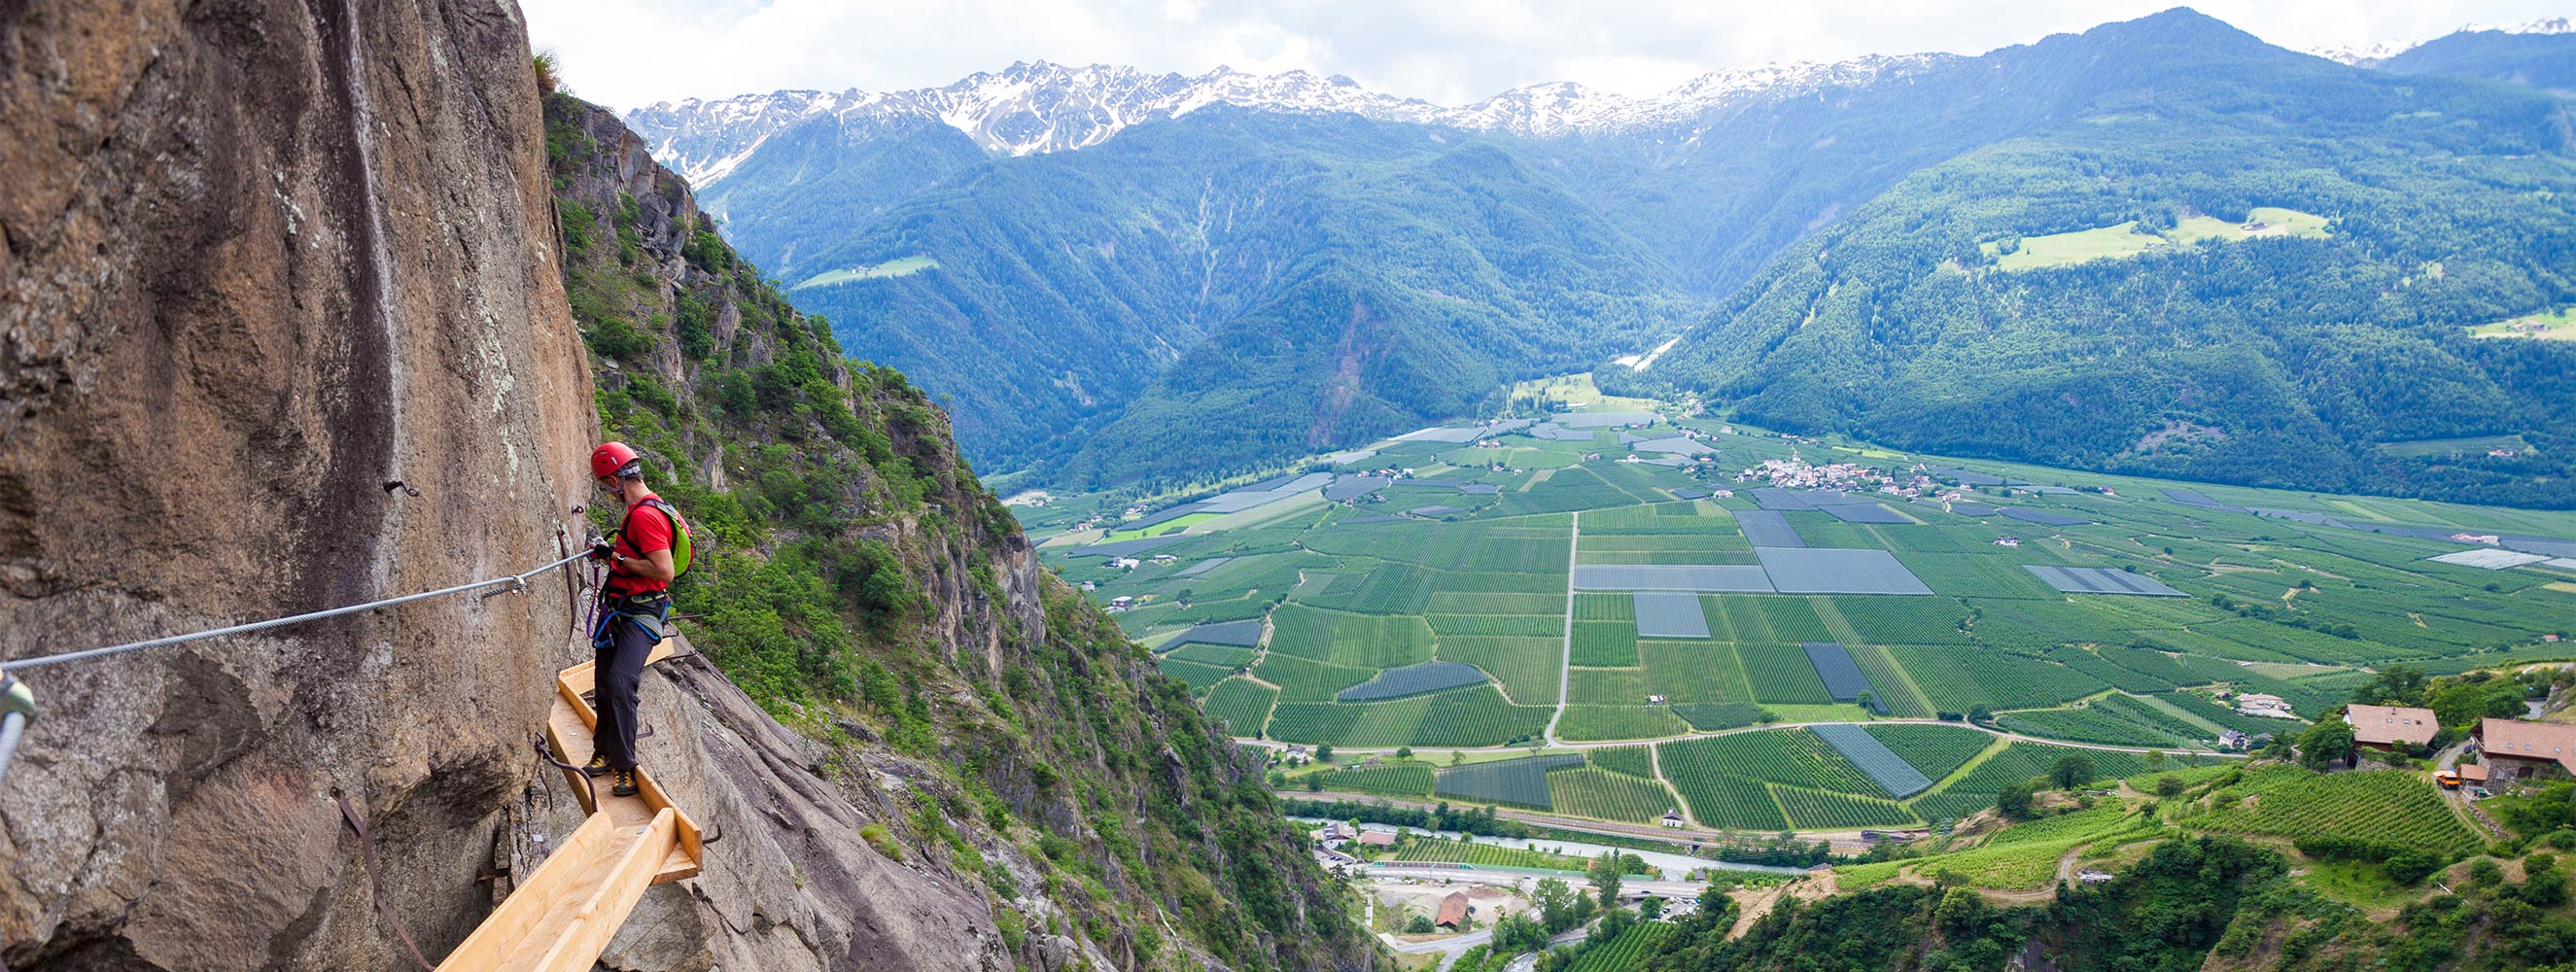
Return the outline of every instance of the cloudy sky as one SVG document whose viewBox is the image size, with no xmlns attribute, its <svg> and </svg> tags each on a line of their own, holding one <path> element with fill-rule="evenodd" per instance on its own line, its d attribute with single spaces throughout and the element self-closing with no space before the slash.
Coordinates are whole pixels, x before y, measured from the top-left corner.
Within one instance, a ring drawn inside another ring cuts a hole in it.
<svg viewBox="0 0 2576 972">
<path fill-rule="evenodd" d="M 536 46 L 556 52 L 567 84 L 582 96 L 620 109 L 685 97 L 717 97 L 790 88 L 889 90 L 935 86 L 1019 60 L 1118 64 L 1193 74 L 1221 65 L 1263 73 L 1296 69 L 1348 75 L 1372 89 L 1449 104 L 1471 102 L 1522 84 L 1565 80 L 1630 95 L 1656 94 L 1709 70 L 1795 60 L 1831 61 L 1875 53 L 1938 51 L 1970 54 L 2162 10 L 2173 0 L 1754 0 L 1568 0 L 1554 3 L 1523 0 L 1050 0 L 523 0 Z M 2195 7 L 2281 46 L 2299 49 L 2427 40 L 2467 24 L 2518 24 L 2576 13 L 2576 0 L 2208 0 Z"/>
</svg>

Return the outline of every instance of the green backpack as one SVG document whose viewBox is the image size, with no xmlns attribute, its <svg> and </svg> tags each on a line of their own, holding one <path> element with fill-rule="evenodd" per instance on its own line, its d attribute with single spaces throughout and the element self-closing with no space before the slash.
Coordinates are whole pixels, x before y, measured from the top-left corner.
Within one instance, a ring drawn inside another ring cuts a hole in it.
<svg viewBox="0 0 2576 972">
<path fill-rule="evenodd" d="M 640 505 L 658 510 L 666 517 L 672 528 L 673 537 L 671 550 L 674 570 L 674 581 L 689 570 L 692 560 L 692 541 L 691 532 L 686 521 L 671 504 L 657 497 L 645 499 Z M 621 524 L 620 533 L 625 530 Z"/>
</svg>

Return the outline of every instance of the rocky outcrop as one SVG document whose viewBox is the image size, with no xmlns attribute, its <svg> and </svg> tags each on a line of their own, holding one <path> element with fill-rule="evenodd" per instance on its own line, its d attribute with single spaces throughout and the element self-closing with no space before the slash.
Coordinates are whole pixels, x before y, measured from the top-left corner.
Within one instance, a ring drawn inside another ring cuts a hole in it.
<svg viewBox="0 0 2576 972">
<path fill-rule="evenodd" d="M 634 972 L 684 972 L 699 969 L 819 970 L 894 967 L 951 972 L 1007 972 L 1014 967 L 979 888 L 885 856 L 860 836 L 860 827 L 900 816 L 901 777 L 871 771 L 835 773 L 826 768 L 842 759 L 835 748 L 787 731 L 699 655 L 667 661 L 649 680 L 643 711 L 657 732 L 639 745 L 671 795 L 720 840 L 709 850 L 703 874 L 689 882 L 654 889 L 600 960 L 605 967 Z M 568 815 L 550 829 L 567 832 Z"/>
<path fill-rule="evenodd" d="M 582 463 L 593 423 L 583 354 L 561 292 L 537 93 L 523 26 L 509 3 L 34 0 L 0 5 L 0 377 L 0 657 L 24 657 L 373 599 L 512 572 L 556 558 L 565 511 L 586 499 Z M 385 893 L 433 957 L 461 938 L 484 914 L 496 810 L 530 778 L 529 732 L 540 723 L 572 619 L 568 590 L 549 576 L 521 595 L 443 600 L 285 630 L 28 673 L 44 708 L 0 792 L 0 955 L 12 969 L 374 969 L 410 962 L 377 917 L 358 851 L 330 796 L 340 790 L 370 819 L 384 863 Z"/>
</svg>

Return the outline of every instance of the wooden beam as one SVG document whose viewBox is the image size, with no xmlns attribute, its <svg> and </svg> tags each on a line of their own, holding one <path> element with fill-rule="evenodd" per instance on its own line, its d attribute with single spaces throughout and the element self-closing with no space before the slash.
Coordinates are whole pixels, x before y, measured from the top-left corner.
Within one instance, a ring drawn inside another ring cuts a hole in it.
<svg viewBox="0 0 2576 972">
<path fill-rule="evenodd" d="M 624 922 L 659 867 L 665 851 L 673 842 L 678 815 L 666 806 L 627 844 L 553 937 L 551 945 L 529 969 L 539 972 L 584 972 L 595 966 L 598 956 Z"/>
<path fill-rule="evenodd" d="M 607 851 L 620 850 L 616 824 L 605 815 L 593 814 L 556 849 L 519 888 L 437 967 L 440 972 L 479 972 L 509 968 L 510 959 L 542 952 L 543 945 L 532 945 L 530 939 L 547 933 L 564 887 L 586 883 L 584 879 L 599 866 Z"/>
</svg>

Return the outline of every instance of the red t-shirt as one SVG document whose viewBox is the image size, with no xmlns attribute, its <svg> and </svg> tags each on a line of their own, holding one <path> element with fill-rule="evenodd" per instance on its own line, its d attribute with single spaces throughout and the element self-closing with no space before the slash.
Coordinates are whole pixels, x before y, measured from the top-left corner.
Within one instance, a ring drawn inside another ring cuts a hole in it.
<svg viewBox="0 0 2576 972">
<path fill-rule="evenodd" d="M 614 549 L 622 557 L 646 559 L 652 551 L 673 549 L 673 527 L 667 514 L 638 502 L 630 506 Z M 667 590 L 669 582 L 627 573 L 618 566 L 612 566 L 604 587 L 607 595 L 618 596 Z M 646 499 L 659 499 L 649 493 Z"/>
</svg>

